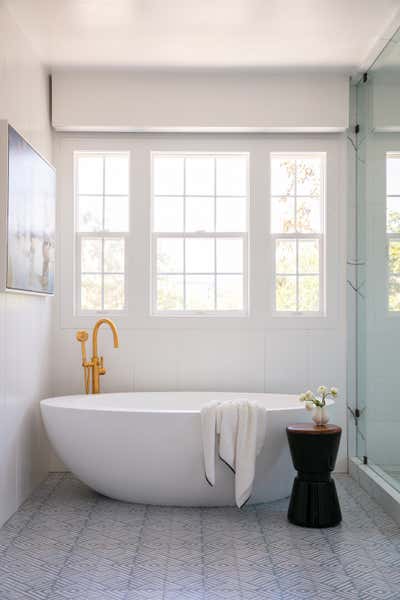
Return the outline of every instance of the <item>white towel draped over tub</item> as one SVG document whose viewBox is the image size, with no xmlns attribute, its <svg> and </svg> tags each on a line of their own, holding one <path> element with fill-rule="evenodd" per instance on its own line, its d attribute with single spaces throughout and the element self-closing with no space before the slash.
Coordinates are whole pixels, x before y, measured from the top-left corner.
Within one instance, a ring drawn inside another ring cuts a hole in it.
<svg viewBox="0 0 400 600">
<path fill-rule="evenodd" d="M 201 411 L 202 437 L 205 473 L 208 483 L 213 486 L 215 482 L 215 471 L 216 445 L 219 444 L 218 449 L 219 457 L 235 472 L 235 500 L 238 507 L 242 506 L 250 497 L 252 491 L 254 479 L 256 458 L 263 446 L 266 433 L 266 411 L 264 407 L 246 399 L 237 399 L 221 403 L 215 402 L 205 405 Z"/>
</svg>

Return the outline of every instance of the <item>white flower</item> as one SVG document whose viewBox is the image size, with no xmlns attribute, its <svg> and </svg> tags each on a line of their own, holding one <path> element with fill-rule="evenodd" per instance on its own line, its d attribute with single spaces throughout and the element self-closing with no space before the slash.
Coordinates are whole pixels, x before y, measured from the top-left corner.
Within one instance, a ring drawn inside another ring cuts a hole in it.
<svg viewBox="0 0 400 600">
<path fill-rule="evenodd" d="M 314 400 L 313 399 L 313 394 L 309 389 L 305 394 L 305 400 L 310 401 Z"/>
<path fill-rule="evenodd" d="M 314 403 L 310 401 L 307 401 L 305 404 L 305 406 L 306 410 L 311 411 L 313 409 L 314 405 Z"/>
<path fill-rule="evenodd" d="M 318 394 L 322 395 L 326 394 L 328 390 L 327 389 L 325 386 L 321 385 L 320 387 L 319 385 L 318 391 L 317 389 Z"/>
<path fill-rule="evenodd" d="M 334 387 L 333 386 L 330 390 L 330 392 L 333 397 L 337 397 L 338 393 L 338 389 Z"/>
<path fill-rule="evenodd" d="M 306 395 L 307 394 L 303 393 L 299 396 L 299 401 L 302 402 L 304 402 L 306 399 Z"/>
</svg>

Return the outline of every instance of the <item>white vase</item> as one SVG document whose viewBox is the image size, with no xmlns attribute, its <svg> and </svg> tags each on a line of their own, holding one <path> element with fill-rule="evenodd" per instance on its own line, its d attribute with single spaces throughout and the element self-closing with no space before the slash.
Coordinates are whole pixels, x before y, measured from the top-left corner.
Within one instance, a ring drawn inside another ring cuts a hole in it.
<svg viewBox="0 0 400 600">
<path fill-rule="evenodd" d="M 326 406 L 322 407 L 315 407 L 313 411 L 312 419 L 317 426 L 322 426 L 326 425 L 329 421 L 329 417 L 328 412 Z"/>
</svg>

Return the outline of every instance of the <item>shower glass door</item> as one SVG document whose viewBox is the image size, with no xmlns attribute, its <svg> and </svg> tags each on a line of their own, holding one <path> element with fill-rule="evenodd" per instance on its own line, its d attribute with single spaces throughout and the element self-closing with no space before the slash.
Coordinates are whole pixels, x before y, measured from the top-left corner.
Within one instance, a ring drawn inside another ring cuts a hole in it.
<svg viewBox="0 0 400 600">
<path fill-rule="evenodd" d="M 368 72 L 356 86 L 356 110 L 359 129 L 356 140 L 356 157 L 357 187 L 355 237 L 356 258 L 348 261 L 354 266 L 353 278 L 350 282 L 355 294 L 356 332 L 355 340 L 356 366 L 356 381 L 355 385 L 356 405 L 350 412 L 356 425 L 356 447 L 358 456 L 394 487 L 400 488 L 400 365 L 399 354 L 400 332 L 400 44 L 400 34 L 397 32 Z"/>
</svg>

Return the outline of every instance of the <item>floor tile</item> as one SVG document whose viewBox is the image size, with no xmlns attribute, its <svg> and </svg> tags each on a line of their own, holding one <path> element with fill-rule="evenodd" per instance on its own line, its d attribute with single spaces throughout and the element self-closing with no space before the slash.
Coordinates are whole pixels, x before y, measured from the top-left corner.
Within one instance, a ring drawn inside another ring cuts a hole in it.
<svg viewBox="0 0 400 600">
<path fill-rule="evenodd" d="M 52 474 L 48 478 L 0 530 L 0 600 L 331 600 L 400 600 L 400 530 L 392 519 L 348 476 L 336 477 L 344 520 L 338 527 L 326 529 L 305 529 L 293 526 L 286 519 L 288 500 L 246 507 L 241 511 L 235 508 L 185 508 L 146 506 L 119 502 L 96 494 L 70 474 Z"/>
</svg>

